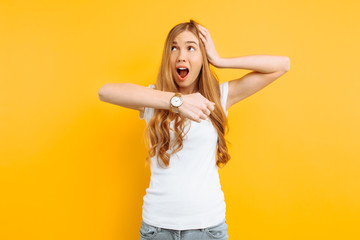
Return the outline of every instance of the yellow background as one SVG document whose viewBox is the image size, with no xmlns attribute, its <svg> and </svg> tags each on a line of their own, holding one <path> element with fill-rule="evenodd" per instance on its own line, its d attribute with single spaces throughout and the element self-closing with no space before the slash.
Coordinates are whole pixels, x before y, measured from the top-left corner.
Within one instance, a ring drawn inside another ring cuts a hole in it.
<svg viewBox="0 0 360 240">
<path fill-rule="evenodd" d="M 98 99 L 98 89 L 107 82 L 128 82 L 146 86 L 155 82 L 166 35 L 175 24 L 194 18 L 209 30 L 219 55 L 223 57 L 262 54 L 288 56 L 291 60 L 291 70 L 261 91 L 231 107 L 229 114 L 230 131 L 228 135 L 231 160 L 220 173 L 227 209 L 226 214 L 230 239 L 260 240 L 265 239 L 287 240 L 292 239 L 360 239 L 360 142 L 360 94 L 359 1 L 321 1 L 250 0 L 216 1 L 2 1 L 0 7 L 0 240 L 27 239 L 45 240 L 82 239 L 139 239 L 143 198 L 149 183 L 150 169 L 145 166 L 146 151 L 143 136 L 146 123 L 138 118 L 138 111 L 103 102 Z M 215 69 L 222 83 L 240 77 L 250 71 L 238 69 Z"/>
</svg>

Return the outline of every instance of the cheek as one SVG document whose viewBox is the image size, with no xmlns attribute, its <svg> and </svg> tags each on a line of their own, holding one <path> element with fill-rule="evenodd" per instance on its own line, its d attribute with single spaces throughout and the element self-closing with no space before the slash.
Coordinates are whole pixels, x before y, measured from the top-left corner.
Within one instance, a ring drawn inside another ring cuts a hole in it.
<svg viewBox="0 0 360 240">
<path fill-rule="evenodd" d="M 174 69 L 176 65 L 175 60 L 173 57 L 170 57 L 170 67 L 172 72 L 173 70 Z"/>
<path fill-rule="evenodd" d="M 200 57 L 196 57 L 198 58 L 194 61 L 197 71 L 201 71 L 200 70 L 203 64 L 202 57 L 201 55 Z"/>
<path fill-rule="evenodd" d="M 201 66 L 203 63 L 202 55 L 200 54 L 196 56 L 196 60 L 197 64 Z"/>
<path fill-rule="evenodd" d="M 175 63 L 175 59 L 172 55 L 169 60 L 170 60 L 170 65 L 174 65 Z"/>
</svg>

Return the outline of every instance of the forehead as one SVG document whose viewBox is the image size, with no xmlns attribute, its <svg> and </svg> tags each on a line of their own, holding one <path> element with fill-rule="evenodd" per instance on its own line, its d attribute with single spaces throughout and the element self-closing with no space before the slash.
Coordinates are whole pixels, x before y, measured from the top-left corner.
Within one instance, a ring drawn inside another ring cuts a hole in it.
<svg viewBox="0 0 360 240">
<path fill-rule="evenodd" d="M 187 41 L 193 41 L 197 44 L 199 44 L 197 37 L 191 32 L 189 31 L 183 31 L 174 38 L 174 42 L 176 42 L 178 44 L 186 44 Z"/>
</svg>

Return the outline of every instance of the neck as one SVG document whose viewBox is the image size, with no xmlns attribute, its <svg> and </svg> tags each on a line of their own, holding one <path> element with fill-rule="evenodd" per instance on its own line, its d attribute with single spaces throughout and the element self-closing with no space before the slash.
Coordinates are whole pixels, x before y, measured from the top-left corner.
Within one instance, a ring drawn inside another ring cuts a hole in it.
<svg viewBox="0 0 360 240">
<path fill-rule="evenodd" d="M 185 95 L 199 92 L 198 84 L 198 80 L 196 81 L 191 85 L 187 87 L 184 88 L 180 87 L 179 86 L 179 91 L 183 94 Z"/>
<path fill-rule="evenodd" d="M 199 90 L 198 89 L 194 90 L 192 90 L 184 88 L 179 88 L 179 91 L 184 95 L 195 93 L 199 92 Z"/>
</svg>

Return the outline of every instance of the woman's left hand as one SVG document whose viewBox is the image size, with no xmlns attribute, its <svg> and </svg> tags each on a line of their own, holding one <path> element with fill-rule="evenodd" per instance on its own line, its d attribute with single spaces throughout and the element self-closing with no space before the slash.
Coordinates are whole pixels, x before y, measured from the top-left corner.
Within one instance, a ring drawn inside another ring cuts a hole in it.
<svg viewBox="0 0 360 240">
<path fill-rule="evenodd" d="M 219 67 L 220 65 L 221 59 L 217 52 L 215 48 L 214 43 L 212 39 L 208 30 L 199 24 L 197 25 L 200 31 L 200 37 L 202 41 L 205 46 L 207 57 L 210 63 L 216 67 Z"/>
</svg>

